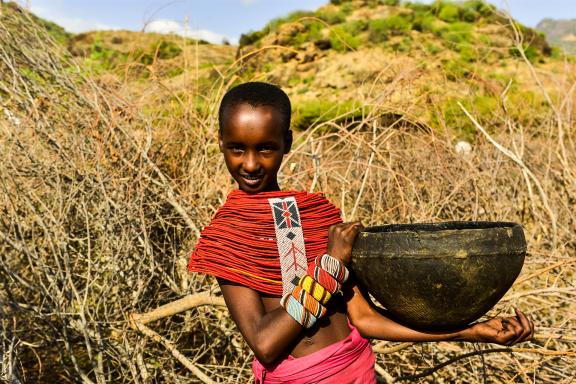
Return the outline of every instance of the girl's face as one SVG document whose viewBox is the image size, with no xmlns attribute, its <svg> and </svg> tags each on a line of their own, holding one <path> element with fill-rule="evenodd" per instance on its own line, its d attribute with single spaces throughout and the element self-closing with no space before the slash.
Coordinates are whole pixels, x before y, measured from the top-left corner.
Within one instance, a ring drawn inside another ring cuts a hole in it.
<svg viewBox="0 0 576 384">
<path fill-rule="evenodd" d="M 289 152 L 292 142 L 292 131 L 283 132 L 280 115 L 273 106 L 262 106 L 254 107 L 248 104 L 239 104 L 231 109 L 219 136 L 219 147 L 224 156 L 225 162 L 229 172 L 239 185 L 240 189 L 248 193 L 253 193 L 279 190 L 277 174 L 284 155 Z"/>
</svg>

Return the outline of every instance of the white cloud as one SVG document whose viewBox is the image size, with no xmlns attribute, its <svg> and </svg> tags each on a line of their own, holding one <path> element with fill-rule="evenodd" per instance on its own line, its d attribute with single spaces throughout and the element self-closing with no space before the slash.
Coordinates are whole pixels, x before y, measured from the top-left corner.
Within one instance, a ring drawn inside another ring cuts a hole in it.
<svg viewBox="0 0 576 384">
<path fill-rule="evenodd" d="M 252 5 L 258 1 L 256 0 L 241 0 L 241 3 L 246 6 L 248 6 Z"/>
<path fill-rule="evenodd" d="M 167 19 L 159 19 L 148 23 L 145 27 L 145 32 L 153 32 L 167 34 L 171 33 L 190 38 L 201 39 L 213 43 L 219 44 L 226 40 L 233 44 L 236 44 L 238 39 L 230 38 L 212 31 L 203 29 L 193 29 L 187 28 L 182 24 L 176 21 Z"/>
<path fill-rule="evenodd" d="M 32 5 L 30 9 L 32 12 L 38 16 L 56 23 L 69 32 L 76 33 L 97 30 L 108 30 L 119 29 L 119 28 L 102 23 L 95 20 L 73 17 L 69 17 L 63 16 L 46 7 L 40 7 Z"/>
</svg>

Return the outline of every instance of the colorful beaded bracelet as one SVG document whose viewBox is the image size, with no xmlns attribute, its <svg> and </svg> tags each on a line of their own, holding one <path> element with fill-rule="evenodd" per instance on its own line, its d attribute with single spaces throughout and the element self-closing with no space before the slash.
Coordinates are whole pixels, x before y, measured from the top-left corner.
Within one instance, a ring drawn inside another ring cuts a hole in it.
<svg viewBox="0 0 576 384">
<path fill-rule="evenodd" d="M 282 297 L 280 303 L 285 309 L 290 316 L 300 324 L 306 328 L 310 328 L 317 322 L 317 318 L 304 308 L 304 307 L 290 292 Z"/>
</svg>

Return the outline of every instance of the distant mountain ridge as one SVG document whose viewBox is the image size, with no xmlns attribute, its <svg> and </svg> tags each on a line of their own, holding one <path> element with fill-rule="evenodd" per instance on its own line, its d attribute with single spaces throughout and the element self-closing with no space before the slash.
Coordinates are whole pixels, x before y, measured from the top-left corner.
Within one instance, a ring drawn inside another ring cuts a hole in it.
<svg viewBox="0 0 576 384">
<path fill-rule="evenodd" d="M 576 55 L 576 19 L 557 20 L 553 19 L 545 18 L 536 26 L 536 29 L 546 34 L 548 41 L 552 44 L 564 49 L 568 54 Z"/>
</svg>

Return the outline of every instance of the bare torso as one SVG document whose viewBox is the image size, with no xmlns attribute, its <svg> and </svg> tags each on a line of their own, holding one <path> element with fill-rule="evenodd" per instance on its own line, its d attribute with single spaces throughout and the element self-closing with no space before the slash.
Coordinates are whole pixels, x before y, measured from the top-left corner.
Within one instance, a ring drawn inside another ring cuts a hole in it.
<svg viewBox="0 0 576 384">
<path fill-rule="evenodd" d="M 297 337 L 295 342 L 290 346 L 286 352 L 296 358 L 308 355 L 336 342 L 343 340 L 350 334 L 350 329 L 348 325 L 348 320 L 345 311 L 344 301 L 342 297 L 334 297 L 329 306 L 327 315 L 318 321 L 317 326 L 309 330 L 305 330 Z M 261 298 L 267 313 L 280 307 L 279 302 L 279 297 L 263 295 Z"/>
</svg>

